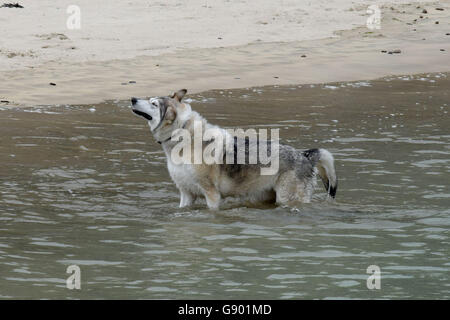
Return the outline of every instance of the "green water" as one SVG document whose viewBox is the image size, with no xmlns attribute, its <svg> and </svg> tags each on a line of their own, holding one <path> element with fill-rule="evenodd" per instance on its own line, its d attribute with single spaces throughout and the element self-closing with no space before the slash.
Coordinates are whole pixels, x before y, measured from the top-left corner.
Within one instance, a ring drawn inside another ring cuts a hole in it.
<svg viewBox="0 0 450 320">
<path fill-rule="evenodd" d="M 450 196 L 449 187 L 450 123 L 448 111 L 450 81 L 446 73 L 409 77 L 393 77 L 375 81 L 212 91 L 190 96 L 192 107 L 212 122 L 225 127 L 256 128 L 279 128 L 282 142 L 300 149 L 323 147 L 334 153 L 340 183 L 336 203 L 326 202 L 324 191 L 319 183 L 312 203 L 293 210 L 271 206 L 243 206 L 234 200 L 227 200 L 219 212 L 208 211 L 203 200 L 190 209 L 178 209 L 178 193 L 166 170 L 165 157 L 160 146 L 153 140 L 145 123 L 130 112 L 127 101 L 115 101 L 93 106 L 43 106 L 24 109 L 2 106 L 0 110 L 0 298 L 156 299 L 161 298 L 211 299 L 402 298 L 449 298 L 449 254 Z M 81 268 L 81 290 L 66 289 L 67 266 L 74 264 Z M 381 289 L 368 290 L 366 268 L 375 264 L 381 268 Z"/>
</svg>

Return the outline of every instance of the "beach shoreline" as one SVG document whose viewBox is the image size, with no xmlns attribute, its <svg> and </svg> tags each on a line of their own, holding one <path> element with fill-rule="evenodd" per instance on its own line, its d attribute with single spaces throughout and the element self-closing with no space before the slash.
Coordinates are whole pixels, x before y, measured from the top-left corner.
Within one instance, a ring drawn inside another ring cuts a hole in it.
<svg viewBox="0 0 450 320">
<path fill-rule="evenodd" d="M 244 44 L 250 40 L 224 42 L 223 46 L 208 47 L 209 43 L 195 47 L 181 47 L 159 52 L 158 50 L 130 58 L 112 59 L 106 54 L 104 59 L 84 60 L 60 57 L 54 61 L 36 58 L 32 65 L 11 64 L 14 60 L 27 59 L 27 57 L 2 58 L 0 65 L 0 100 L 5 101 L 1 105 L 23 106 L 57 104 L 89 104 L 109 100 L 122 100 L 134 96 L 142 97 L 167 94 L 179 88 L 187 88 L 191 94 L 214 89 L 226 89 L 258 86 L 318 83 L 345 81 L 370 80 L 390 75 L 441 72 L 450 71 L 450 60 L 448 56 L 450 49 L 450 3 L 445 1 L 428 3 L 380 4 L 382 15 L 380 29 L 370 29 L 360 23 L 369 17 L 365 13 L 366 7 L 360 5 L 358 13 L 362 19 L 357 27 L 353 26 L 350 30 L 334 31 L 325 38 L 320 38 L 328 32 L 314 34 L 318 39 L 292 39 L 288 37 L 276 42 L 269 31 L 265 39 Z M 52 39 L 48 41 L 64 42 L 64 40 Z M 274 29 L 281 27 L 275 24 Z"/>
</svg>

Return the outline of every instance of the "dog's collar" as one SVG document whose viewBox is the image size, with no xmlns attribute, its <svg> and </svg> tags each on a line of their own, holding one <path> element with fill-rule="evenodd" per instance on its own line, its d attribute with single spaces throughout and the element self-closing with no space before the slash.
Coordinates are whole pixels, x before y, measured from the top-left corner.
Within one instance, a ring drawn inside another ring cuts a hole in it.
<svg viewBox="0 0 450 320">
<path fill-rule="evenodd" d="M 159 145 L 160 144 L 170 141 L 168 140 L 171 140 L 172 137 L 170 135 L 170 137 L 163 141 L 157 141 Z M 181 128 L 184 129 L 185 129 L 186 125 L 189 120 L 188 120 L 186 121 L 185 121 Z"/>
</svg>

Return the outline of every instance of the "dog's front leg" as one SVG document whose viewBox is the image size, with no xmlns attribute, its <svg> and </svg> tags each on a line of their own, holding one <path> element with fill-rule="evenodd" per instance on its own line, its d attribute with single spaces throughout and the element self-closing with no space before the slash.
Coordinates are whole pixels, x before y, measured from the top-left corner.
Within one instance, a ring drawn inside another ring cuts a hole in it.
<svg viewBox="0 0 450 320">
<path fill-rule="evenodd" d="M 180 189 L 180 203 L 179 207 L 181 208 L 191 206 L 194 202 L 196 198 L 192 193 L 185 190 Z"/>
<path fill-rule="evenodd" d="M 204 191 L 204 195 L 209 209 L 216 210 L 218 210 L 220 205 L 221 196 L 219 192 L 214 188 L 209 189 L 205 190 Z"/>
</svg>

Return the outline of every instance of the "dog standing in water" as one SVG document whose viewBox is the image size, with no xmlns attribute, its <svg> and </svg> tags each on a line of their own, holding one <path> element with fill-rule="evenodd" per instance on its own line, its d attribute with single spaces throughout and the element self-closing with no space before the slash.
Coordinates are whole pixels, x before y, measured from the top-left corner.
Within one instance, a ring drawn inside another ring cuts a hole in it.
<svg viewBox="0 0 450 320">
<path fill-rule="evenodd" d="M 208 207 L 212 209 L 218 209 L 222 198 L 230 196 L 244 198 L 253 202 L 272 201 L 282 205 L 291 205 L 310 202 L 316 181 L 316 173 L 320 177 L 329 196 L 334 198 L 337 190 L 337 178 L 332 154 L 324 149 L 297 150 L 289 146 L 278 144 L 278 142 L 247 138 L 234 135 L 229 131 L 208 123 L 201 115 L 191 109 L 190 104 L 181 102 L 188 90 L 182 89 L 170 96 L 142 99 L 132 98 L 132 112 L 146 119 L 154 137 L 162 146 L 167 158 L 168 171 L 180 192 L 180 207 L 191 206 L 199 195 L 205 197 Z M 196 150 L 195 134 L 200 134 L 201 138 L 199 147 L 201 154 L 214 149 L 213 156 L 216 161 L 196 161 L 190 152 L 192 146 Z M 273 163 L 263 162 L 259 159 L 250 161 L 252 153 L 260 155 L 265 152 L 276 165 L 274 169 Z M 176 137 L 179 132 L 183 133 L 184 148 L 180 148 L 180 143 Z M 238 152 L 244 153 L 243 162 Z M 180 153 L 185 161 L 179 161 Z M 228 143 L 220 142 L 219 136 Z"/>
</svg>

